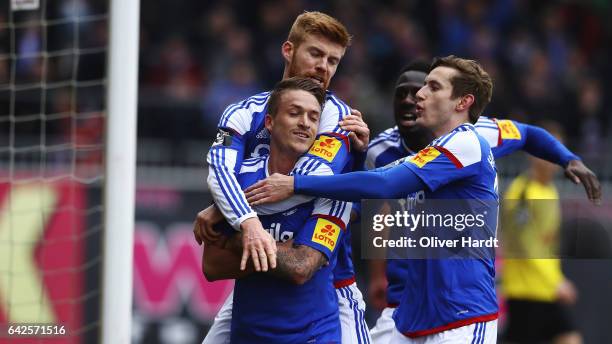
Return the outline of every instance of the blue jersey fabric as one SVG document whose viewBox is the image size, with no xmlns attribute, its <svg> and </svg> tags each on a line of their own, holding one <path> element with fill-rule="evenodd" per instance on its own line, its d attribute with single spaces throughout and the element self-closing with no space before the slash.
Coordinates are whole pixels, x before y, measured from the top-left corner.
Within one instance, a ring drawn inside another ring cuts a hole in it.
<svg viewBox="0 0 612 344">
<path fill-rule="evenodd" d="M 321 252 L 328 258 L 329 264 L 317 271 L 309 281 L 302 285 L 297 285 L 271 275 L 262 273 L 254 273 L 244 278 L 235 281 L 231 330 L 231 343 L 277 343 L 340 342 L 338 302 L 332 283 L 332 270 L 336 261 L 337 249 L 341 244 L 343 234 L 340 226 L 330 226 L 331 231 L 338 231 L 336 241 L 331 248 L 313 240 L 321 215 L 316 214 L 316 209 L 322 203 L 317 199 L 300 205 L 279 214 L 259 216 L 264 228 L 269 231 L 277 241 L 286 241 L 293 238 L 295 244 L 309 246 Z M 245 188 L 262 179 L 267 178 L 267 156 L 244 160 L 242 167 L 237 179 L 241 187 Z"/>
<path fill-rule="evenodd" d="M 496 319 L 498 309 L 494 284 L 495 272 L 493 259 L 425 259 L 410 261 L 405 272 L 405 287 L 399 305 L 393 316 L 397 328 L 401 333 L 413 337 L 426 335 L 480 321 Z M 476 132 L 475 126 L 469 124 L 463 124 L 447 134 L 433 141 L 430 145 L 402 163 L 418 176 L 428 187 L 424 190 L 426 203 L 428 199 L 457 199 L 490 201 L 495 205 L 494 209 L 489 208 L 487 223 L 491 235 L 495 235 L 497 223 L 497 179 L 494 159 L 488 142 Z M 473 207 L 469 212 L 476 214 L 481 212 Z"/>
<path fill-rule="evenodd" d="M 295 176 L 294 185 L 296 193 L 326 197 L 335 197 L 346 200 L 356 200 L 364 198 L 398 198 L 424 192 L 425 201 L 439 199 L 476 200 L 460 208 L 470 214 L 486 214 L 484 229 L 490 237 L 496 234 L 498 202 L 495 162 L 489 145 L 485 139 L 477 133 L 474 125 L 467 123 L 459 126 L 449 133 L 433 141 L 430 145 L 409 158 L 404 159 L 394 167 L 367 172 L 357 172 L 341 175 L 319 177 Z M 494 258 L 476 259 L 427 259 L 411 261 L 406 272 L 405 285 L 400 304 L 393 317 L 398 330 L 408 336 L 422 336 L 473 323 L 497 318 L 497 306 L 494 283 Z"/>
<path fill-rule="evenodd" d="M 569 160 L 578 160 L 579 158 L 548 133 L 540 128 L 514 121 L 502 120 L 491 117 L 481 116 L 475 125 L 476 131 L 487 140 L 496 159 L 510 154 L 518 150 L 523 150 L 531 154 L 548 160 L 562 166 L 566 166 Z M 396 126 L 386 130 L 371 141 L 369 146 L 365 165 L 367 169 L 380 168 L 414 153 L 403 142 Z M 386 261 L 386 273 L 388 284 L 386 297 L 389 306 L 398 306 L 405 283 L 405 272 L 411 260 L 397 259 L 392 259 Z M 537 142 L 537 145 L 530 142 Z"/>
</svg>

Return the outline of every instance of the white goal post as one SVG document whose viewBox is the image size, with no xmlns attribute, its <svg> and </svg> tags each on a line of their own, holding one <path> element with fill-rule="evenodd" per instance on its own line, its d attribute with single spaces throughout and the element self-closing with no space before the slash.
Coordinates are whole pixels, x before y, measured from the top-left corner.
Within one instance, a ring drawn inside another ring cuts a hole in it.
<svg viewBox="0 0 612 344">
<path fill-rule="evenodd" d="M 140 0 L 111 0 L 109 34 L 108 77 L 107 110 L 106 181 L 104 197 L 105 208 L 104 221 L 105 226 L 103 274 L 102 331 L 102 340 L 104 344 L 131 343 L 132 305 L 132 289 L 135 181 L 136 161 L 137 84 Z"/>
</svg>

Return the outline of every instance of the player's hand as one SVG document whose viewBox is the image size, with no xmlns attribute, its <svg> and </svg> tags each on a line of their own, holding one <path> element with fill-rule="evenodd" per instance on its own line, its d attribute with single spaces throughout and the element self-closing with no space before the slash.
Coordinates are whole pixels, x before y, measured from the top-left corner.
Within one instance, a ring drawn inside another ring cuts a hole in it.
<svg viewBox="0 0 612 344">
<path fill-rule="evenodd" d="M 383 277 L 384 278 L 375 278 L 371 279 L 368 288 L 368 305 L 370 305 L 376 310 L 380 311 L 387 307 L 386 295 L 386 291 L 388 284 L 387 280 Z"/>
<path fill-rule="evenodd" d="M 365 152 L 367 150 L 369 142 L 370 131 L 367 125 L 363 120 L 362 115 L 359 110 L 353 109 L 351 111 L 351 115 L 346 116 L 339 124 L 340 124 L 343 130 L 350 131 L 349 138 L 350 138 L 352 147 L 356 150 L 361 152 Z"/>
<path fill-rule="evenodd" d="M 248 201 L 253 206 L 269 203 L 272 203 L 284 200 L 292 196 L 294 191 L 294 178 L 292 177 L 277 173 L 274 174 L 263 180 L 261 180 L 244 190 Z"/>
<path fill-rule="evenodd" d="M 193 232 L 195 240 L 196 240 L 200 246 L 205 240 L 209 244 L 213 244 L 225 237 L 221 233 L 214 230 L 213 226 L 223 220 L 223 214 L 213 205 L 212 205 L 198 213 L 194 222 Z"/>
<path fill-rule="evenodd" d="M 565 169 L 565 173 L 566 177 L 576 184 L 582 184 L 590 201 L 597 205 L 601 204 L 602 192 L 601 185 L 597 177 L 589 168 L 585 166 L 583 162 L 579 160 L 571 160 Z"/>
<path fill-rule="evenodd" d="M 240 266 L 240 270 L 245 270 L 248 258 L 251 257 L 256 271 L 268 271 L 268 266 L 272 269 L 276 268 L 276 252 L 277 250 L 276 243 L 272 236 L 268 232 L 264 230 L 262 225 L 258 218 L 254 217 L 246 220 L 241 223 L 242 239 L 242 256 Z"/>
<path fill-rule="evenodd" d="M 571 305 L 575 303 L 578 297 L 578 293 L 577 290 L 572 282 L 566 279 L 557 287 L 557 297 L 560 302 L 566 304 Z"/>
</svg>

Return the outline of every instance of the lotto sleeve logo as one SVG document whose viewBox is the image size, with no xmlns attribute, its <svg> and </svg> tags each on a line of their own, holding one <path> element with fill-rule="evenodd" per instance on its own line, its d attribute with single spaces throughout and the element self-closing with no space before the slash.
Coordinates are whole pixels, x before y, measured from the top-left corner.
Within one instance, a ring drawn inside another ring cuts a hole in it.
<svg viewBox="0 0 612 344">
<path fill-rule="evenodd" d="M 499 120 L 497 121 L 501 136 L 502 139 L 519 140 L 521 139 L 521 134 L 520 132 L 514 123 L 510 120 Z"/>
<path fill-rule="evenodd" d="M 331 251 L 333 251 L 337 243 L 341 229 L 338 225 L 330 221 L 323 218 L 319 218 L 316 223 L 314 232 L 312 237 L 312 241 L 319 244 L 323 245 Z"/>
<path fill-rule="evenodd" d="M 408 159 L 409 162 L 414 164 L 420 168 L 421 168 L 428 163 L 433 160 L 441 154 L 436 148 L 432 147 L 426 147 L 413 156 Z"/>
<path fill-rule="evenodd" d="M 332 162 L 339 150 L 342 144 L 338 139 L 330 136 L 325 135 L 321 135 L 314 143 L 310 149 L 309 153 L 324 159 L 329 162 Z"/>
</svg>

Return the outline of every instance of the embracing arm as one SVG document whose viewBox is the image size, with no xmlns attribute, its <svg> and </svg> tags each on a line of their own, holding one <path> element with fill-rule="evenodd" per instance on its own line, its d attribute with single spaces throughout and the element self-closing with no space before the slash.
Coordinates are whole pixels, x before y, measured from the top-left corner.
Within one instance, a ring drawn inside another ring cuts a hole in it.
<svg viewBox="0 0 612 344">
<path fill-rule="evenodd" d="M 353 172 L 341 175 L 329 176 L 295 176 L 294 183 L 294 192 L 297 193 L 347 201 L 358 201 L 362 199 L 393 199 L 402 197 L 414 192 L 424 189 L 426 185 L 417 175 L 404 165 L 400 164 L 392 168 L 381 170 Z"/>
<path fill-rule="evenodd" d="M 226 240 L 225 246 L 222 247 L 205 242 L 202 258 L 202 271 L 207 280 L 212 282 L 217 280 L 242 278 L 248 275 L 254 271 L 252 264 L 248 264 L 245 270 L 240 270 L 241 256 L 240 239 L 237 234 Z"/>
<path fill-rule="evenodd" d="M 359 201 L 363 199 L 395 199 L 423 189 L 427 186 L 416 174 L 403 164 L 394 167 L 365 171 L 353 172 L 340 175 L 328 176 L 304 176 L 298 175 L 294 177 L 278 174 L 274 174 L 266 179 L 257 182 L 245 190 L 246 195 L 251 203 L 255 205 L 276 202 L 286 199 L 295 193 L 344 201 Z"/>
<path fill-rule="evenodd" d="M 278 263 L 276 269 L 270 271 L 270 274 L 299 285 L 306 283 L 321 267 L 327 263 L 327 259 L 323 253 L 311 247 L 303 245 L 295 245 L 292 240 L 286 242 L 277 244 L 278 249 L 277 254 Z"/>
<path fill-rule="evenodd" d="M 270 270 L 269 273 L 292 283 L 300 285 L 306 283 L 323 265 L 327 263 L 327 259 L 322 253 L 315 249 L 304 245 L 294 245 L 292 241 L 281 243 L 277 243 L 277 265 L 276 269 Z M 237 279 L 245 277 L 254 272 L 251 264 L 246 270 L 240 270 L 240 253 L 239 242 L 232 238 L 228 240 L 236 242 L 227 244 L 232 246 L 223 248 L 213 245 L 206 244 L 204 250 L 202 261 L 202 271 L 208 281 L 213 281 L 225 279 Z"/>
</svg>

